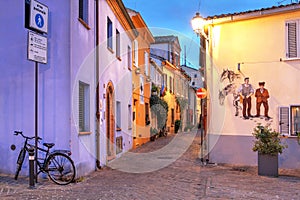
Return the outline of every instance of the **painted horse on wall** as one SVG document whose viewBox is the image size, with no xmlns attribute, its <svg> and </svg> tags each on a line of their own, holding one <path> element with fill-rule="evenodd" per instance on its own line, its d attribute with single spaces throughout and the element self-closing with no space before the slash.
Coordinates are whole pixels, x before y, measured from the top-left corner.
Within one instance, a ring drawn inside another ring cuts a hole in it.
<svg viewBox="0 0 300 200">
<path fill-rule="evenodd" d="M 235 116 L 238 116 L 239 114 L 239 110 L 243 109 L 239 105 L 240 97 L 237 92 L 236 89 L 237 87 L 235 81 L 240 78 L 240 74 L 238 74 L 231 70 L 227 69 L 225 71 L 224 69 L 220 77 L 220 82 L 222 83 L 226 81 L 228 84 L 220 91 L 219 92 L 219 101 L 220 105 L 224 105 L 225 97 L 230 94 L 234 95 L 233 96 L 233 105 L 235 108 Z"/>
</svg>

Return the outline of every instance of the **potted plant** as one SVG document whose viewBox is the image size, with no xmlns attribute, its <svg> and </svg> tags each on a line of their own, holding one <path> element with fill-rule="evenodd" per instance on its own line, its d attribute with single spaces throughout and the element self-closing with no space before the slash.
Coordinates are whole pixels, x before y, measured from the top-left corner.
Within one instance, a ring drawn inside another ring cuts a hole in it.
<svg viewBox="0 0 300 200">
<path fill-rule="evenodd" d="M 254 152 L 258 151 L 258 174 L 260 175 L 269 176 L 273 176 L 277 177 L 278 175 L 278 154 L 281 154 L 284 148 L 288 147 L 287 146 L 282 144 L 279 137 L 280 133 L 270 128 L 270 124 L 268 124 L 264 126 L 260 124 L 258 124 L 254 129 L 253 135 L 255 138 L 254 145 L 252 149 Z"/>
</svg>

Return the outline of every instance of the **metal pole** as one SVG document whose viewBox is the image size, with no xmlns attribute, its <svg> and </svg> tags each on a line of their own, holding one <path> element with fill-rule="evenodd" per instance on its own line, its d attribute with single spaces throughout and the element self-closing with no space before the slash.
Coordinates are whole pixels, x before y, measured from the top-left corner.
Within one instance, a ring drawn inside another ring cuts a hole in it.
<svg viewBox="0 0 300 200">
<path fill-rule="evenodd" d="M 37 160 L 37 154 L 38 150 L 37 152 L 38 142 L 38 62 L 35 62 L 35 153 L 36 151 L 35 156 L 35 161 Z M 35 169 L 34 172 L 36 180 L 35 179 L 36 183 L 38 182 L 37 171 L 37 162 L 35 162 Z"/>
<path fill-rule="evenodd" d="M 29 188 L 32 189 L 33 189 L 35 185 L 34 174 L 34 160 L 35 160 L 34 156 L 35 152 L 34 154 L 34 148 L 30 148 L 29 150 L 28 148 L 29 156 Z"/>
<path fill-rule="evenodd" d="M 204 162 L 203 155 L 203 149 L 204 151 L 203 146 L 203 133 L 204 129 L 203 116 L 203 101 L 201 97 L 200 102 L 201 113 L 200 116 L 200 123 L 201 131 L 200 129 L 201 133 L 200 131 L 201 135 L 201 139 L 200 143 L 201 147 L 201 159 L 200 159 L 202 163 Z"/>
</svg>

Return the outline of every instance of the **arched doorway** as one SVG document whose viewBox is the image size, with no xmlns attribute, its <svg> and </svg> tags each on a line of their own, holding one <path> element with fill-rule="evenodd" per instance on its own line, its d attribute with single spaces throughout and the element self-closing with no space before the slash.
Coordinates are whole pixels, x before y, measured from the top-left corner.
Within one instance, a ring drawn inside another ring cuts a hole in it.
<svg viewBox="0 0 300 200">
<path fill-rule="evenodd" d="M 115 103 L 114 88 L 112 82 L 109 82 L 107 86 L 106 93 L 106 126 L 107 146 L 107 159 L 108 161 L 113 159 L 115 156 L 115 115 L 114 117 L 115 109 L 114 107 Z"/>
</svg>

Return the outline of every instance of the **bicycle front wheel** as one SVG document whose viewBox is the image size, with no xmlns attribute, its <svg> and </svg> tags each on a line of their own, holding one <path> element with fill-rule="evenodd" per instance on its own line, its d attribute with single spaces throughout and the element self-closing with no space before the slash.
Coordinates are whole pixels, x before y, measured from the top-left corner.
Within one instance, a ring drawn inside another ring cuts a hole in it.
<svg viewBox="0 0 300 200">
<path fill-rule="evenodd" d="M 25 148 L 22 148 L 18 156 L 17 162 L 17 166 L 15 175 L 14 179 L 17 180 L 18 178 L 19 173 L 22 167 L 26 153 L 26 152 Z"/>
<path fill-rule="evenodd" d="M 50 179 L 57 184 L 61 185 L 65 185 L 70 183 L 74 180 L 75 176 L 75 167 L 73 162 L 70 157 L 62 153 L 54 153 L 49 156 L 46 163 L 45 169 L 47 172 Z"/>
</svg>

